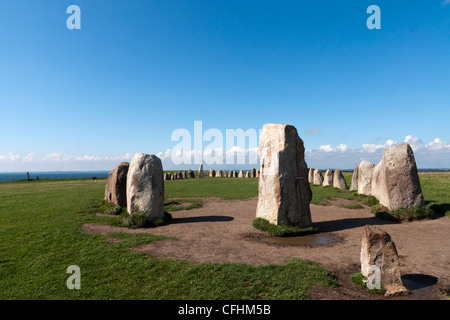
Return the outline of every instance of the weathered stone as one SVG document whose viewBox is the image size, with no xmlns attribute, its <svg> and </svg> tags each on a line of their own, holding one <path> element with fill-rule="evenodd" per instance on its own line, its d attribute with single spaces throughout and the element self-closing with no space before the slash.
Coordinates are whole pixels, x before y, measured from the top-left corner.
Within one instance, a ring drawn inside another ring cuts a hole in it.
<svg viewBox="0 0 450 320">
<path fill-rule="evenodd" d="M 376 197 L 382 205 L 386 207 L 390 210 L 396 210 L 400 208 L 410 209 L 415 206 L 422 206 L 425 204 L 416 165 L 414 154 L 412 149 L 409 144 L 402 143 L 385 149 L 383 155 L 382 159 L 375 167 L 373 171 L 371 190 L 372 195 Z"/>
<path fill-rule="evenodd" d="M 402 293 L 404 294 L 408 292 L 403 286 L 399 269 L 399 259 L 396 247 L 389 234 L 375 226 L 366 225 L 363 232 L 361 248 L 361 272 L 363 276 L 367 277 L 371 276 L 375 268 L 378 267 L 380 272 L 381 282 L 387 290 L 386 295 L 398 294 Z"/>
<path fill-rule="evenodd" d="M 195 178 L 195 174 L 193 170 L 189 169 L 188 172 L 188 177 L 191 178 Z"/>
<path fill-rule="evenodd" d="M 313 183 L 314 177 L 314 170 L 313 168 L 309 168 L 308 175 L 308 181 L 309 183 Z"/>
<path fill-rule="evenodd" d="M 222 170 L 218 170 L 215 175 L 215 177 L 222 177 Z"/>
<path fill-rule="evenodd" d="M 209 177 L 215 177 L 216 172 L 215 171 L 215 170 L 211 168 L 209 173 Z"/>
<path fill-rule="evenodd" d="M 233 178 L 237 178 L 238 177 L 238 173 L 235 171 L 232 172 Z"/>
<path fill-rule="evenodd" d="M 253 168 L 251 170 L 251 175 L 249 175 L 253 178 L 257 177 L 256 176 L 256 170 L 257 169 Z"/>
<path fill-rule="evenodd" d="M 258 202 L 256 216 L 268 220 L 271 224 L 280 225 L 280 224 L 303 227 L 308 227 L 312 225 L 310 209 L 310 202 L 312 197 L 312 193 L 307 179 L 308 172 L 306 163 L 304 159 L 305 148 L 303 142 L 298 135 L 296 128 L 294 126 L 282 124 L 265 124 L 262 129 L 259 148 L 260 156 L 261 172 L 258 184 Z"/>
<path fill-rule="evenodd" d="M 333 180 L 333 187 L 334 187 L 341 190 L 346 190 L 347 188 L 347 184 L 344 177 L 342 173 L 339 169 L 337 169 L 334 171 Z"/>
<path fill-rule="evenodd" d="M 130 164 L 127 180 L 127 210 L 131 215 L 136 207 L 144 212 L 149 220 L 156 220 L 164 217 L 164 192 L 163 169 L 161 160 L 155 155 L 143 154 L 141 153 L 134 156 Z"/>
<path fill-rule="evenodd" d="M 257 169 L 256 172 L 256 177 L 258 177 L 259 179 L 260 175 L 260 169 Z"/>
<path fill-rule="evenodd" d="M 332 186 L 333 184 L 333 175 L 334 173 L 332 169 L 329 169 L 325 172 L 323 181 L 322 186 Z"/>
<path fill-rule="evenodd" d="M 242 170 L 240 170 L 238 176 L 238 178 L 244 178 L 244 175 Z"/>
<path fill-rule="evenodd" d="M 201 164 L 198 171 L 198 177 L 199 179 L 204 177 L 203 165 Z"/>
<path fill-rule="evenodd" d="M 187 177 L 186 171 L 182 171 L 181 174 L 181 179 L 186 179 Z"/>
<path fill-rule="evenodd" d="M 232 178 L 233 176 L 233 171 L 230 170 L 228 173 L 228 177 Z"/>
<path fill-rule="evenodd" d="M 118 206 L 125 207 L 127 206 L 126 190 L 126 186 L 127 176 L 130 164 L 127 162 L 122 162 L 111 171 L 106 181 L 105 190 L 105 200 L 114 204 Z"/>
<path fill-rule="evenodd" d="M 319 169 L 315 169 L 314 171 L 313 178 L 313 184 L 316 185 L 322 185 L 323 183 L 323 177 L 321 171 Z"/>
<path fill-rule="evenodd" d="M 171 175 L 171 180 L 176 180 L 177 176 L 176 178 L 176 172 L 173 172 Z"/>
<path fill-rule="evenodd" d="M 372 176 L 374 165 L 374 164 L 368 161 L 364 160 L 359 164 L 358 177 L 358 191 L 356 191 L 360 194 L 371 195 L 371 190 Z"/>
<path fill-rule="evenodd" d="M 353 191 L 357 191 L 358 189 L 358 180 L 359 164 L 356 164 L 352 175 L 351 185 L 350 190 Z"/>
<path fill-rule="evenodd" d="M 250 177 L 250 173 L 251 172 L 247 171 L 245 173 L 245 178 L 249 178 Z"/>
<path fill-rule="evenodd" d="M 164 173 L 164 180 L 171 180 L 171 178 L 172 178 L 170 173 Z"/>
</svg>

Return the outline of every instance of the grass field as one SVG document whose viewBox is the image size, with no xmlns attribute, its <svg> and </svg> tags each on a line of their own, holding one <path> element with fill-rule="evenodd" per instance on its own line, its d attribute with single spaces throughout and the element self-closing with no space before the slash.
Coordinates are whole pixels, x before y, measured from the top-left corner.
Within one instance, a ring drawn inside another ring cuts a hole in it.
<svg viewBox="0 0 450 320">
<path fill-rule="evenodd" d="M 116 233 L 109 236 L 122 241 L 112 244 L 104 236 L 88 234 L 80 231 L 80 225 L 86 223 L 110 223 L 111 218 L 94 215 L 103 200 L 105 180 L 75 179 L 71 180 L 48 180 L 0 183 L 0 299 L 308 299 L 308 287 L 313 285 L 336 286 L 336 281 L 333 275 L 315 263 L 296 259 L 284 265 L 269 265 L 254 267 L 243 264 L 195 263 L 157 259 L 149 255 L 130 251 L 131 247 L 141 244 L 164 239 L 164 237 L 145 234 L 135 235 Z M 165 182 L 165 196 L 170 198 L 219 196 L 228 199 L 243 199 L 257 196 L 257 179 L 210 178 L 206 176 L 203 180 L 191 179 Z M 438 174 L 420 174 L 425 200 L 441 213 L 449 212 L 450 194 L 450 175 Z M 353 197 L 350 191 L 338 192 L 331 188 L 313 187 L 313 202 L 319 203 L 331 197 Z M 78 265 L 81 270 L 81 290 L 68 290 L 65 281 L 70 275 L 65 272 L 70 265 Z"/>
</svg>

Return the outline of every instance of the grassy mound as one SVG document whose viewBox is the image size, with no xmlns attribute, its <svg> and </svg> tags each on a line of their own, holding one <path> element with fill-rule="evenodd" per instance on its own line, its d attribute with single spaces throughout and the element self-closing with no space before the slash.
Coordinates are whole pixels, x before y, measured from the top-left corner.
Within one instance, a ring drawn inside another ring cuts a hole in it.
<svg viewBox="0 0 450 320">
<path fill-rule="evenodd" d="M 256 228 L 260 230 L 269 232 L 271 235 L 279 237 L 285 237 L 298 236 L 316 233 L 318 232 L 318 227 L 313 226 L 306 228 L 301 228 L 293 226 L 281 225 L 275 225 L 271 223 L 265 219 L 261 218 L 257 218 L 253 220 L 252 225 Z"/>
</svg>

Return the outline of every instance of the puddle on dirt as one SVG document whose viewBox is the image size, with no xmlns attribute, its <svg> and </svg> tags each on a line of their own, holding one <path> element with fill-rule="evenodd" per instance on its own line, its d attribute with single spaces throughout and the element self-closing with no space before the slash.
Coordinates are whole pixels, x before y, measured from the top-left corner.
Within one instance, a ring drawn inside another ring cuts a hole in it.
<svg viewBox="0 0 450 320">
<path fill-rule="evenodd" d="M 421 274 L 408 274 L 401 277 L 404 286 L 409 290 L 410 290 L 410 294 L 406 296 L 394 297 L 390 298 L 393 300 L 435 300 L 438 295 L 434 286 L 437 282 L 437 278 L 433 276 Z"/>
<path fill-rule="evenodd" d="M 290 237 L 280 237 L 268 236 L 261 239 L 266 242 L 279 245 L 302 246 L 316 246 L 330 244 L 339 240 L 339 237 L 335 235 L 327 233 L 318 233 L 316 234 L 309 235 Z"/>
</svg>

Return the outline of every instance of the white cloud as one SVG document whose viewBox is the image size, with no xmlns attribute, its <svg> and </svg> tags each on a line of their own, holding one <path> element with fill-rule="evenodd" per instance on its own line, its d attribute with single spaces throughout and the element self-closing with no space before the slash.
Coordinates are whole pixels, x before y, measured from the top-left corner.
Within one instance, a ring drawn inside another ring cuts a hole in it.
<svg viewBox="0 0 450 320">
<path fill-rule="evenodd" d="M 450 151 L 450 143 L 447 143 L 438 138 L 435 138 L 433 141 L 425 145 L 425 148 L 429 150 L 438 151 L 442 151 L 440 150 L 446 151 Z M 450 162 L 450 159 L 449 160 Z"/>
<path fill-rule="evenodd" d="M 445 0 L 440 4 L 444 6 L 446 5 L 450 5 L 450 0 Z"/>
</svg>

